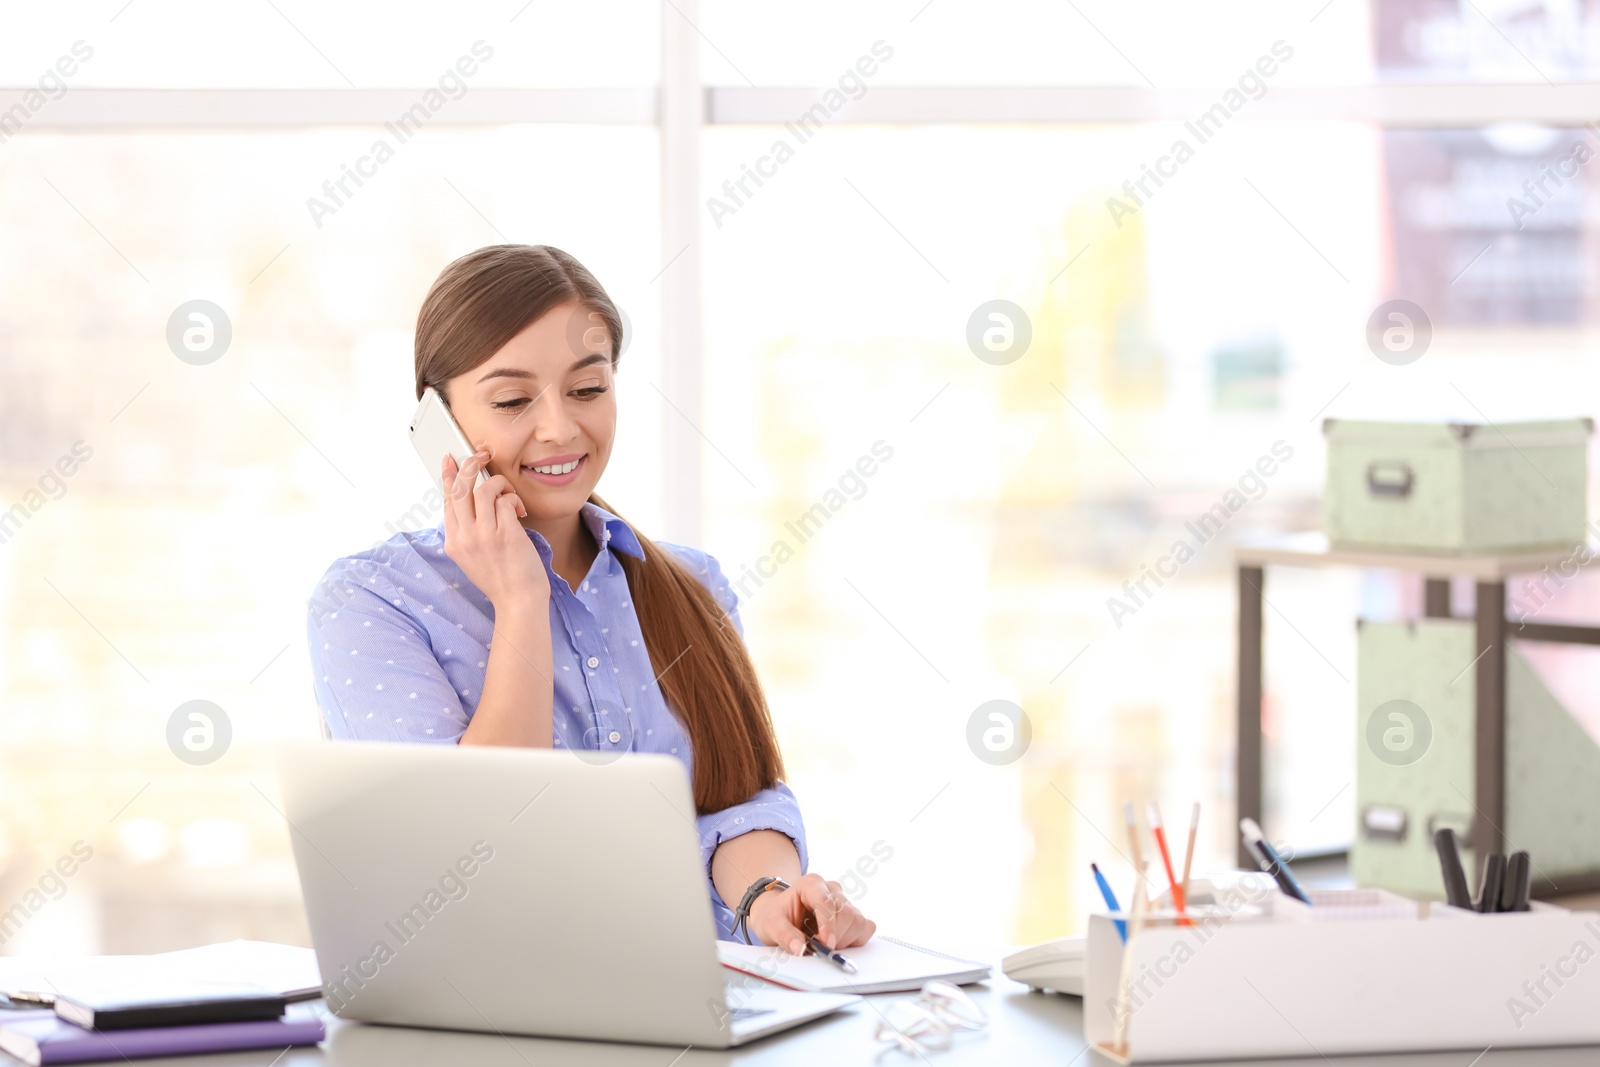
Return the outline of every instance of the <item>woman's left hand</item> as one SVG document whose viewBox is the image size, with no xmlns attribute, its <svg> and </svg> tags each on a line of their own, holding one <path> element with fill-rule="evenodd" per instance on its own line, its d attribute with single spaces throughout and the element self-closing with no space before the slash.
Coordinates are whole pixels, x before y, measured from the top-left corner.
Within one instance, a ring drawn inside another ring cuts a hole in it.
<svg viewBox="0 0 1600 1067">
<path fill-rule="evenodd" d="M 813 873 L 803 876 L 787 890 L 763 892 L 753 902 L 747 924 L 753 936 L 765 944 L 782 947 L 796 956 L 806 953 L 806 935 L 813 934 L 827 947 L 838 950 L 864 944 L 873 936 L 877 924 L 866 918 L 849 900 L 838 881 L 827 881 L 820 875 Z"/>
</svg>

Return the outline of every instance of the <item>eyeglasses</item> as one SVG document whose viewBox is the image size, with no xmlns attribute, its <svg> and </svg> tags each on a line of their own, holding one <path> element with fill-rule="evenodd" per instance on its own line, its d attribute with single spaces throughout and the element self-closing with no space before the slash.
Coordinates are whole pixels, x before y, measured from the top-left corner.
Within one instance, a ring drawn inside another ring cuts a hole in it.
<svg viewBox="0 0 1600 1067">
<path fill-rule="evenodd" d="M 925 985 L 916 999 L 892 1002 L 882 1014 L 874 1030 L 874 1040 L 913 1054 L 926 1050 L 941 1050 L 949 1047 L 957 1030 L 982 1030 L 988 1023 L 987 1013 L 955 984 L 943 980 L 935 980 Z"/>
</svg>

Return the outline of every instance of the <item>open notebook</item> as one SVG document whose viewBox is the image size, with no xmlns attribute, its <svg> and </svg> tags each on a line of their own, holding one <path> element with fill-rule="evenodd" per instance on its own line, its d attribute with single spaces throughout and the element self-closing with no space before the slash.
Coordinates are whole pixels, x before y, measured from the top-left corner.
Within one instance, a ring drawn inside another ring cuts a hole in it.
<svg viewBox="0 0 1600 1067">
<path fill-rule="evenodd" d="M 727 968 L 800 991 L 857 994 L 916 991 L 929 981 L 941 979 L 958 984 L 980 981 L 990 977 L 991 966 L 947 955 L 879 935 L 864 945 L 840 951 L 858 968 L 858 974 L 849 974 L 830 961 L 816 956 L 794 956 L 779 948 L 718 941 L 719 961 Z"/>
</svg>

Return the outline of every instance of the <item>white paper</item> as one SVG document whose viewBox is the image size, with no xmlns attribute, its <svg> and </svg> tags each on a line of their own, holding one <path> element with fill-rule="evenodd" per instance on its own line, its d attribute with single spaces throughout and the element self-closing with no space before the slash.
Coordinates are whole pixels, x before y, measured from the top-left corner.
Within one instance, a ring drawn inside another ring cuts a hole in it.
<svg viewBox="0 0 1600 1067">
<path fill-rule="evenodd" d="M 76 976 L 114 982 L 123 976 L 166 976 L 204 980 L 254 984 L 287 996 L 321 988 L 320 974 L 313 949 L 258 941 L 238 940 L 159 954 L 80 957 L 59 962 L 0 959 L 0 993 L 29 992 L 53 993 L 57 985 Z"/>
</svg>

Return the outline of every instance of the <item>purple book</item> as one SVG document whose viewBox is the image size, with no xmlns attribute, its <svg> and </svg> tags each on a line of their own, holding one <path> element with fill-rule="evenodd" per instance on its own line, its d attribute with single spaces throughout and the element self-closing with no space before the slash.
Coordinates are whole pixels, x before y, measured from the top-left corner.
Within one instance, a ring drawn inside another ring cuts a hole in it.
<svg viewBox="0 0 1600 1067">
<path fill-rule="evenodd" d="M 289 1015 L 280 1019 L 105 1031 L 90 1031 L 63 1020 L 49 1010 L 0 1014 L 0 1049 L 36 1067 L 45 1065 L 316 1044 L 326 1035 L 321 1019 L 309 1014 Z"/>
</svg>

